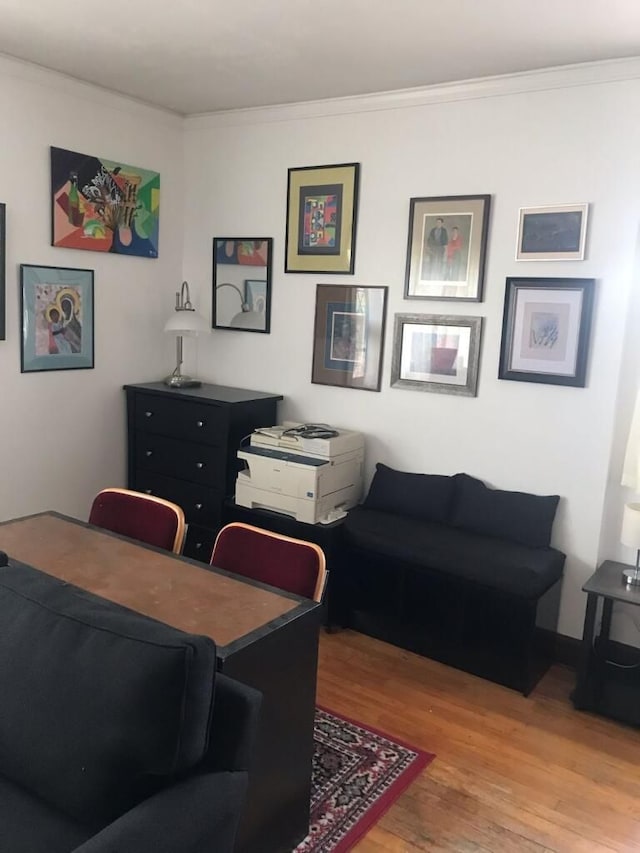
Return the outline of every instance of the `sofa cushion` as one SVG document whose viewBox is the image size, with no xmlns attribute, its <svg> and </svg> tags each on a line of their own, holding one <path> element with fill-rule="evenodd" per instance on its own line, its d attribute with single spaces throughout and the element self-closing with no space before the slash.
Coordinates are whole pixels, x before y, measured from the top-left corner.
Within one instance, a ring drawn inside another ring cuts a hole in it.
<svg viewBox="0 0 640 853">
<path fill-rule="evenodd" d="M 167 776 L 187 770 L 203 757 L 208 744 L 216 665 L 216 645 L 208 638 L 187 634 L 121 607 L 27 566 L 14 562 L 0 573 L 0 766 L 7 777 L 79 821 L 96 826 L 105 824 L 159 787 Z"/>
<path fill-rule="evenodd" d="M 448 476 L 401 472 L 378 462 L 368 494 L 363 504 L 368 509 L 388 512 L 413 518 L 444 523 L 448 520 L 454 495 L 455 479 Z"/>
<path fill-rule="evenodd" d="M 553 548 L 534 548 L 434 523 L 423 522 L 362 507 L 350 511 L 344 523 L 344 530 L 347 546 L 436 571 L 459 577 L 508 594 L 526 598 L 538 598 L 562 576 L 565 555 Z"/>
<path fill-rule="evenodd" d="M 515 491 L 508 491 L 490 488 L 480 480 L 465 474 L 457 474 L 455 478 L 456 486 L 452 520 L 454 526 L 468 531 L 511 541 L 535 548 L 544 548 L 550 544 L 553 523 L 559 500 L 557 495 L 541 496 Z"/>
<path fill-rule="evenodd" d="M 0 850 L 4 853 L 67 853 L 74 850 L 91 835 L 89 831 L 67 816 L 0 775 Z"/>
</svg>

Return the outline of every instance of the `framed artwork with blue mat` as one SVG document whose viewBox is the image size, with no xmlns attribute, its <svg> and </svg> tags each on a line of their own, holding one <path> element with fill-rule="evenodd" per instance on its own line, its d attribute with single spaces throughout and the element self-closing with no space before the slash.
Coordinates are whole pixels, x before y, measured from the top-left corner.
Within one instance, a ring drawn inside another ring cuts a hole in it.
<svg viewBox="0 0 640 853">
<path fill-rule="evenodd" d="M 385 327 L 387 292 L 387 286 L 324 285 L 318 283 L 316 293 L 312 377 L 312 383 L 375 391 L 380 391 Z"/>
</svg>

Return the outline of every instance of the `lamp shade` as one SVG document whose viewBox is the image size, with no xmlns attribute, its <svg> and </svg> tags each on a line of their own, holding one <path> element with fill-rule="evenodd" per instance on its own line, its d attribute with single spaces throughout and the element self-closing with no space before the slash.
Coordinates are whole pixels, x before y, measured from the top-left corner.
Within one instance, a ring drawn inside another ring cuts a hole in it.
<svg viewBox="0 0 640 853">
<path fill-rule="evenodd" d="M 621 542 L 626 545 L 635 549 L 640 550 L 640 503 L 630 503 L 625 505 L 624 509 L 621 536 Z"/>
<path fill-rule="evenodd" d="M 164 328 L 164 332 L 180 335 L 196 335 L 201 332 L 206 332 L 210 330 L 207 321 L 199 314 L 193 310 L 176 309 L 167 322 Z"/>
</svg>

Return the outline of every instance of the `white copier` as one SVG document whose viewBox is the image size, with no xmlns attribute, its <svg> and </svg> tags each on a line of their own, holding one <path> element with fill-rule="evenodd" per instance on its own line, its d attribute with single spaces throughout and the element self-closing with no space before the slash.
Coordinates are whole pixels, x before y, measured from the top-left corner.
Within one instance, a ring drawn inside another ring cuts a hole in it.
<svg viewBox="0 0 640 853">
<path fill-rule="evenodd" d="M 281 425 L 259 429 L 251 433 L 249 445 L 241 448 L 236 455 L 246 463 L 246 468 L 237 474 L 235 500 L 239 506 L 267 509 L 288 515 L 299 521 L 313 524 L 330 522 L 345 515 L 345 511 L 358 503 L 361 497 L 363 483 L 364 439 L 361 433 L 321 425 L 286 422 Z"/>
</svg>

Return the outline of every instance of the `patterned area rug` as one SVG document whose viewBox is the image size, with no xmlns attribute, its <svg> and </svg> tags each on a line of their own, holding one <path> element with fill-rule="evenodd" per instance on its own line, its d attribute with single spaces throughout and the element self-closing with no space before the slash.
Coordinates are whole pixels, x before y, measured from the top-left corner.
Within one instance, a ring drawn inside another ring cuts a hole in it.
<svg viewBox="0 0 640 853">
<path fill-rule="evenodd" d="M 363 836 L 434 756 L 403 743 L 391 739 L 379 732 L 322 709 L 317 708 L 315 721 L 310 833 L 293 853 L 345 853 Z"/>
</svg>

